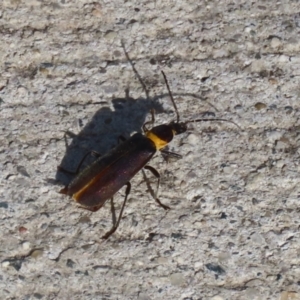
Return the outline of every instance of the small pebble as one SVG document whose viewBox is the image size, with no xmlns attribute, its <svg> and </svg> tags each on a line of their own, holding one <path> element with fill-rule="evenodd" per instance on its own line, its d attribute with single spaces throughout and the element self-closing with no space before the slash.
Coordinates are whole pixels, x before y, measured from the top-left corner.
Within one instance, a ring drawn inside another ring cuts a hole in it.
<svg viewBox="0 0 300 300">
<path fill-rule="evenodd" d="M 187 137 L 187 139 L 189 144 L 194 145 L 200 144 L 199 143 L 199 137 L 196 137 L 198 136 L 192 133 Z"/>
<path fill-rule="evenodd" d="M 38 258 L 42 256 L 43 254 L 43 250 L 39 249 L 35 250 L 31 253 L 31 257 L 36 258 Z"/>
<path fill-rule="evenodd" d="M 280 300 L 300 300 L 300 294 L 296 292 L 290 291 L 283 291 L 280 296 Z"/>
<path fill-rule="evenodd" d="M 30 249 L 31 247 L 31 243 L 26 241 L 27 242 L 23 242 L 22 245 L 23 249 L 26 250 Z"/>
<path fill-rule="evenodd" d="M 2 267 L 4 268 L 8 268 L 10 264 L 10 262 L 9 261 L 6 261 L 2 262 Z"/>
<path fill-rule="evenodd" d="M 261 110 L 267 107 L 266 104 L 259 102 L 254 105 L 256 109 L 257 110 Z"/>
<path fill-rule="evenodd" d="M 272 44 L 270 44 L 272 48 L 279 48 L 282 44 L 281 40 L 279 38 L 275 37 L 273 39 L 272 37 L 271 43 Z"/>
<path fill-rule="evenodd" d="M 211 300 L 224 300 L 224 298 L 218 295 L 213 297 L 212 296 Z"/>
<path fill-rule="evenodd" d="M 182 286 L 184 283 L 184 278 L 182 274 L 180 273 L 175 273 L 170 276 L 170 281 L 172 285 L 177 286 Z"/>
</svg>

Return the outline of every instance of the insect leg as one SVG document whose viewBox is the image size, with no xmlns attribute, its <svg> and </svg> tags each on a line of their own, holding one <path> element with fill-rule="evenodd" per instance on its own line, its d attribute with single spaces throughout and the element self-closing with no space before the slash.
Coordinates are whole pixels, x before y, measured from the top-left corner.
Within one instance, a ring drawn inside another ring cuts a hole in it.
<svg viewBox="0 0 300 300">
<path fill-rule="evenodd" d="M 60 166 L 57 167 L 58 170 L 65 173 L 71 174 L 75 174 L 75 175 L 79 173 L 79 169 L 80 169 L 83 163 L 87 156 L 91 154 L 92 155 L 98 157 L 99 157 L 102 155 L 95 151 L 91 151 L 87 153 L 86 153 L 81 160 L 77 167 L 75 171 L 71 171 L 64 168 Z"/>
<path fill-rule="evenodd" d="M 117 222 L 116 217 L 116 213 L 114 203 L 113 198 L 111 198 L 111 206 L 112 220 L 112 224 L 116 224 L 116 220 Z"/>
<path fill-rule="evenodd" d="M 101 154 L 93 150 L 85 154 L 83 158 L 82 158 L 75 171 L 71 171 L 64 168 L 60 166 L 57 167 L 58 170 L 64 172 L 64 173 L 73 174 L 75 175 L 79 173 L 79 169 L 80 169 L 83 163 L 87 156 L 91 154 L 92 155 L 96 157 L 100 157 L 101 155 Z M 118 139 L 119 144 L 120 143 L 126 141 L 126 138 L 124 136 L 120 135 Z M 66 132 L 64 136 L 69 135 L 71 134 L 68 132 Z"/>
<path fill-rule="evenodd" d="M 169 209 L 170 209 L 170 207 L 162 203 L 161 202 L 157 197 L 158 192 L 159 188 L 160 180 L 160 175 L 158 171 L 154 168 L 150 166 L 145 166 L 144 169 L 148 170 L 158 179 L 157 184 L 157 186 L 155 194 L 152 196 L 154 197 L 156 202 L 162 207 L 166 210 Z"/>
<path fill-rule="evenodd" d="M 127 186 L 125 194 L 125 196 L 118 219 L 117 221 L 109 231 L 101 238 L 106 239 L 116 231 L 119 225 L 127 200 L 129 193 L 130 195 L 131 186 L 130 182 L 127 182 L 126 184 Z"/>
<path fill-rule="evenodd" d="M 150 130 L 147 129 L 147 125 L 152 124 L 152 128 L 155 121 L 154 110 L 155 109 L 152 109 L 150 110 L 151 114 L 151 120 L 144 123 L 142 128 L 144 133 Z"/>
</svg>

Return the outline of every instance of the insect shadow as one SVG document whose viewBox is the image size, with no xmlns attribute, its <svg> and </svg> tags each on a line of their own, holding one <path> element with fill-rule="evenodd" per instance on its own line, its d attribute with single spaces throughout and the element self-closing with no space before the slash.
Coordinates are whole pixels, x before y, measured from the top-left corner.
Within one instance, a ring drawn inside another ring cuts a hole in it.
<svg viewBox="0 0 300 300">
<path fill-rule="evenodd" d="M 150 111 L 154 110 L 157 115 L 164 111 L 162 106 L 157 100 L 141 98 L 136 99 L 129 97 L 127 90 L 125 98 L 116 98 L 112 100 L 112 109 L 108 106 L 100 108 L 94 115 L 90 122 L 87 123 L 78 134 L 66 131 L 65 136 L 66 148 L 66 152 L 59 165 L 64 169 L 75 172 L 82 159 L 86 156 L 80 169 L 82 169 L 96 159 L 91 153 L 91 151 L 101 155 L 105 154 L 119 143 L 120 137 L 129 138 L 133 132 L 142 132 L 142 127 L 145 122 Z M 69 174 L 58 169 L 55 177 L 57 181 L 67 186 L 74 177 L 74 174 Z"/>
<path fill-rule="evenodd" d="M 63 169 L 69 170 L 75 172 L 83 157 L 94 151 L 101 155 L 105 154 L 118 144 L 120 136 L 127 138 L 134 132 L 142 132 L 142 128 L 150 111 L 154 111 L 156 115 L 165 111 L 159 101 L 161 98 L 170 98 L 170 93 L 166 93 L 150 98 L 150 92 L 143 79 L 137 70 L 133 61 L 126 50 L 123 39 L 121 43 L 127 62 L 131 65 L 133 72 L 140 83 L 145 94 L 145 98 L 134 99 L 129 96 L 129 89 L 125 91 L 125 98 L 116 98 L 112 100 L 113 110 L 108 107 L 103 107 L 96 112 L 91 121 L 84 126 L 80 133 L 76 135 L 70 132 L 66 132 L 65 136 L 66 144 L 66 152 L 60 164 Z M 56 172 L 56 181 L 63 183 L 65 186 L 69 184 L 75 175 L 69 175 L 65 172 Z M 216 111 L 218 110 L 204 98 L 198 95 L 189 93 L 174 93 L 173 96 L 189 96 L 199 100 L 204 101 Z M 81 170 L 95 160 L 90 154 L 81 166 Z M 68 137 L 73 139 L 70 144 L 67 143 Z"/>
</svg>

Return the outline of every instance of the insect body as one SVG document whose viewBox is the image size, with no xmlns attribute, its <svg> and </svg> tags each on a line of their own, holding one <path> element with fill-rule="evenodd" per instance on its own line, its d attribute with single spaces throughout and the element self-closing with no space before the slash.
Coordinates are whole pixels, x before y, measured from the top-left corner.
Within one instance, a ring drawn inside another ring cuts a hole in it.
<svg viewBox="0 0 300 300">
<path fill-rule="evenodd" d="M 157 197 L 160 175 L 153 167 L 146 165 L 149 161 L 158 150 L 163 151 L 162 149 L 171 142 L 174 136 L 186 132 L 188 123 L 192 122 L 209 121 L 226 121 L 236 124 L 231 121 L 223 119 L 200 119 L 184 122 L 180 122 L 178 111 L 170 90 L 165 74 L 162 71 L 177 116 L 177 120 L 169 123 L 156 126 L 149 130 L 146 125 L 150 123 L 154 124 L 154 116 L 152 112 L 152 121 L 145 123 L 143 127 L 144 135 L 140 133 L 136 133 L 127 140 L 97 159 L 89 166 L 82 171 L 70 184 L 59 192 L 73 197 L 73 199 L 87 209 L 92 211 L 96 211 L 102 207 L 107 200 L 112 198 L 116 192 L 120 190 L 125 185 L 127 185 L 124 201 L 117 221 L 109 232 L 102 237 L 107 239 L 111 234 L 115 232 L 119 224 L 131 188 L 130 181 L 135 175 L 139 171 L 143 168 L 150 170 L 158 179 L 157 189 L 155 195 L 155 199 L 164 209 L 168 209 L 169 207 L 161 203 Z"/>
</svg>

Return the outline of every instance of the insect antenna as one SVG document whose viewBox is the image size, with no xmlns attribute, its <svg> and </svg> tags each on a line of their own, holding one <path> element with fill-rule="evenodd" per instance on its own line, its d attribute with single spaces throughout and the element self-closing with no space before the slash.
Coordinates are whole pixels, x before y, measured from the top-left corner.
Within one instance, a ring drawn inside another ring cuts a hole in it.
<svg viewBox="0 0 300 300">
<path fill-rule="evenodd" d="M 180 119 L 180 115 L 179 115 L 177 107 L 171 92 L 166 76 L 164 72 L 162 71 L 161 71 L 163 75 L 164 79 L 165 82 L 168 90 L 169 94 L 170 97 L 172 102 L 175 109 L 176 114 L 177 118 L 176 124 L 177 123 L 179 123 Z"/>
<path fill-rule="evenodd" d="M 217 121 L 228 122 L 233 124 L 237 127 L 242 131 L 242 129 L 239 125 L 234 122 L 230 120 L 220 118 L 212 119 L 206 118 L 202 118 L 204 119 L 198 119 L 182 122 L 185 124 L 191 123 L 194 122 L 202 122 L 213 121 Z M 179 123 L 180 121 L 180 116 L 178 111 L 177 106 L 171 92 L 169 84 L 166 76 L 164 72 L 162 71 L 161 71 L 164 78 L 165 83 L 167 87 L 169 94 L 171 100 L 175 109 L 176 114 L 177 118 L 176 123 Z"/>
<path fill-rule="evenodd" d="M 237 127 L 242 131 L 243 131 L 241 127 L 236 123 L 233 121 L 226 119 L 218 118 L 214 119 L 210 119 L 204 118 L 203 119 L 199 119 L 191 120 L 184 122 L 186 124 L 196 122 L 200 122 L 213 121 L 217 121 L 228 122 L 233 124 Z"/>
</svg>

